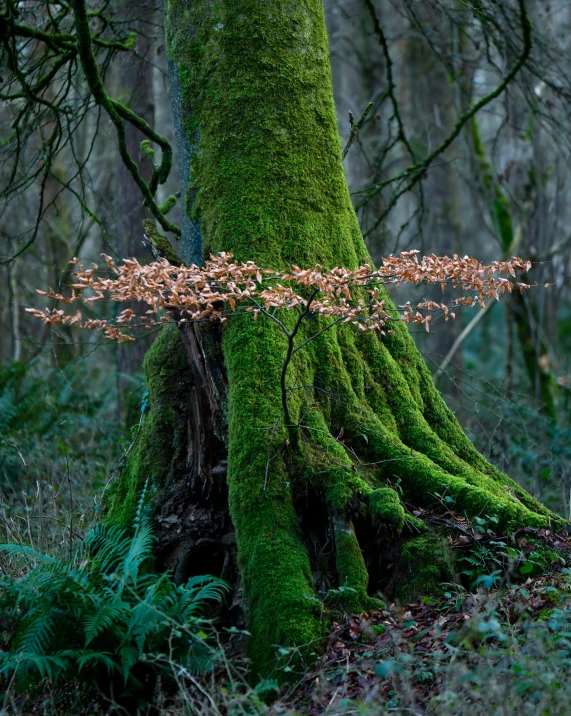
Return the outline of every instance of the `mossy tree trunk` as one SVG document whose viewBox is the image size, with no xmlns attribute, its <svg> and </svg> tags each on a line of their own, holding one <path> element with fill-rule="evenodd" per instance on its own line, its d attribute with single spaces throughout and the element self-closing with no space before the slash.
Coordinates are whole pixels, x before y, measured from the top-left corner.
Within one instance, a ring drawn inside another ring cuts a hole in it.
<svg viewBox="0 0 571 716">
<path fill-rule="evenodd" d="M 496 515 L 503 525 L 547 525 L 551 514 L 476 451 L 441 398 L 404 324 L 395 324 L 395 333 L 384 339 L 343 326 L 323 332 L 295 355 L 287 371 L 288 405 L 294 427 L 284 427 L 280 378 L 286 351 L 286 338 L 274 322 L 238 315 L 219 328 L 184 330 L 181 341 L 175 329 L 164 330 L 145 361 L 151 404 L 123 475 L 113 488 L 107 516 L 126 525 L 145 481 L 154 490 L 160 554 L 183 573 L 215 566 L 201 562 L 199 545 L 218 544 L 219 571 L 230 576 L 234 529 L 252 655 L 257 669 L 267 671 L 276 645 L 308 644 L 321 635 L 319 599 L 329 587 L 346 586 L 347 608 L 364 611 L 380 603 L 370 595 L 369 571 L 379 566 L 380 540 L 401 531 L 405 515 L 401 500 L 413 505 L 429 505 L 437 493 L 450 495 L 461 512 Z M 333 101 L 322 0 L 167 0 L 167 48 L 178 73 L 188 136 L 200 135 L 199 151 L 193 159 L 192 176 L 198 191 L 196 207 L 207 252 L 231 251 L 237 258 L 277 269 L 293 264 L 355 267 L 369 260 L 345 183 Z M 323 325 L 316 321 L 304 323 L 299 341 L 316 334 Z M 225 369 L 215 353 L 221 344 Z M 232 523 L 224 510 L 227 498 Z"/>
</svg>

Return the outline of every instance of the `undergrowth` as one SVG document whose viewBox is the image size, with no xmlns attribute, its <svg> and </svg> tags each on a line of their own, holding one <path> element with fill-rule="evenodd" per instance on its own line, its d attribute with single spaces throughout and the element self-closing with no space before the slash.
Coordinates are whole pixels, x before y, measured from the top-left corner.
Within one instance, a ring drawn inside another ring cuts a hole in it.
<svg viewBox="0 0 571 716">
<path fill-rule="evenodd" d="M 97 517 L 100 496 L 112 477 L 126 448 L 124 428 L 116 419 L 115 387 L 113 371 L 104 373 L 85 361 L 71 363 L 60 369 L 46 370 L 38 360 L 26 365 L 16 362 L 0 366 L 0 542 L 26 544 L 50 555 L 67 553 L 70 538 L 79 539 Z"/>
<path fill-rule="evenodd" d="M 115 422 L 114 386 L 108 374 L 104 376 L 84 363 L 69 365 L 63 369 L 46 371 L 39 364 L 14 362 L 0 366 L 0 489 L 12 491 L 20 486 L 45 476 L 46 472 L 65 472 L 69 463 L 74 478 L 89 477 L 90 482 L 105 481 L 107 465 L 119 456 L 122 445 L 122 427 Z"/>
<path fill-rule="evenodd" d="M 183 585 L 175 585 L 169 574 L 153 574 L 153 533 L 141 513 L 130 532 L 100 524 L 89 530 L 97 516 L 97 494 L 110 478 L 123 450 L 122 427 L 112 422 L 113 406 L 99 382 L 97 394 L 87 394 L 76 374 L 55 372 L 42 381 L 35 378 L 33 368 L 13 363 L 0 369 L 0 487 L 5 494 L 0 505 L 0 541 L 11 542 L 0 549 L 0 685 L 3 701 L 0 714 L 59 716 L 109 713 L 214 716 L 319 716 L 396 714 L 441 715 L 568 714 L 571 695 L 571 618 L 567 553 L 542 548 L 542 542 L 523 530 L 511 540 L 497 534 L 494 515 L 481 514 L 470 527 L 470 538 L 460 531 L 450 544 L 458 553 L 459 583 L 442 585 L 441 591 L 413 603 L 359 615 L 345 615 L 331 626 L 321 660 L 292 683 L 281 685 L 278 673 L 257 684 L 248 676 L 249 664 L 243 648 L 247 633 L 236 629 L 217 631 L 206 610 L 222 601 L 226 586 L 213 577 L 195 577 Z M 492 395 L 486 448 L 492 458 L 509 465 L 521 481 L 542 495 L 551 494 L 553 507 L 568 515 L 568 432 L 540 422 L 524 421 L 521 404 L 513 414 L 506 408 L 499 418 Z M 435 503 L 449 522 L 456 506 L 448 495 L 435 495 Z M 520 431 L 499 429 L 519 421 Z M 285 666 L 291 653 L 281 648 Z"/>
<path fill-rule="evenodd" d="M 11 691 L 24 692 L 43 681 L 53 684 L 64 681 L 74 681 L 80 685 L 95 685 L 106 695 L 132 704 L 151 697 L 158 678 L 169 680 L 174 662 L 190 673 L 200 673 L 212 667 L 207 641 L 210 622 L 203 617 L 209 603 L 221 603 L 226 589 L 225 581 L 209 576 L 195 576 L 182 585 L 175 585 L 169 573 L 157 574 L 152 572 L 154 538 L 149 524 L 142 514 L 143 494 L 132 534 L 118 528 L 99 524 L 87 533 L 83 541 L 77 544 L 71 559 L 51 557 L 25 545 L 3 544 L 0 548 L 4 576 L 0 582 L 0 605 L 7 648 L 0 653 L 0 675 L 4 682 L 5 700 Z"/>
<path fill-rule="evenodd" d="M 202 615 L 207 600 L 220 600 L 224 586 L 212 578 L 198 578 L 177 589 L 166 575 L 159 577 L 144 568 L 152 538 L 147 526 L 141 525 L 132 537 L 102 528 L 89 534 L 86 547 L 75 566 L 59 572 L 48 562 L 38 563 L 14 589 L 27 596 L 19 603 L 23 618 L 13 632 L 12 651 L 3 657 L 3 672 L 14 675 L 23 641 L 34 642 L 39 661 L 58 655 L 68 666 L 53 662 L 36 695 L 21 684 L 18 698 L 4 699 L 5 713 L 57 715 L 86 714 L 163 714 L 171 716 L 336 716 L 390 714 L 493 716 L 520 714 L 551 716 L 567 714 L 571 691 L 571 570 L 560 563 L 539 575 L 529 577 L 517 570 L 503 573 L 501 588 L 491 587 L 497 580 L 480 581 L 468 590 L 457 584 L 441 584 L 440 594 L 358 615 L 341 615 L 330 626 L 320 660 L 289 685 L 271 677 L 257 684 L 248 680 L 248 661 L 242 647 L 246 633 L 234 628 L 219 633 Z M 65 618 L 56 605 L 64 594 L 69 625 L 60 633 L 54 625 L 43 638 L 33 626 L 36 616 L 43 622 Z M 40 678 L 37 661 L 21 662 L 21 679 Z M 101 673 L 116 673 L 115 691 L 102 689 Z M 72 708 L 62 707 L 73 683 L 80 693 Z M 143 685 L 145 668 L 153 674 L 153 688 Z M 21 549 L 8 552 L 11 559 L 30 555 Z M 88 577 L 85 559 L 91 549 L 94 557 Z M 58 639 L 65 639 L 65 650 L 54 651 Z M 93 679 L 98 679 L 100 693 L 93 696 Z M 33 597 L 34 583 L 39 584 L 40 599 Z M 10 682 L 13 697 L 18 694 L 16 681 Z M 50 584 L 54 597 L 44 595 Z M 139 659 L 129 666 L 130 654 Z M 123 613 L 120 601 L 130 605 Z"/>
<path fill-rule="evenodd" d="M 236 678 L 237 660 L 231 666 L 222 664 L 217 652 L 218 670 L 199 683 L 180 678 L 177 695 L 160 713 L 199 716 L 245 715 L 294 716 L 375 716 L 379 714 L 498 716 L 521 714 L 556 716 L 569 713 L 571 662 L 571 614 L 567 601 L 568 583 L 539 579 L 527 581 L 527 587 L 508 588 L 500 591 L 448 592 L 437 598 L 426 598 L 417 603 L 357 616 L 347 616 L 339 623 L 333 624 L 326 652 L 315 668 L 306 672 L 295 685 L 279 687 L 269 679 L 254 687 Z M 540 603 L 558 606 L 535 608 Z"/>
</svg>

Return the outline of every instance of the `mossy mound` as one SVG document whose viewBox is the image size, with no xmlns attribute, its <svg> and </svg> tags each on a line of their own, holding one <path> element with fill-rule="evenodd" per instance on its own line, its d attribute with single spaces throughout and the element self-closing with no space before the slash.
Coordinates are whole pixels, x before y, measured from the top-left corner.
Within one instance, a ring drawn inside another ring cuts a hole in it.
<svg viewBox="0 0 571 716">
<path fill-rule="evenodd" d="M 399 570 L 399 579 L 396 585 L 395 595 L 400 603 L 404 604 L 426 596 L 441 595 L 442 591 L 442 583 L 450 583 L 456 580 L 455 558 L 447 544 L 446 539 L 438 535 L 430 533 L 419 536 L 404 543 L 401 555 L 401 564 Z"/>
<path fill-rule="evenodd" d="M 396 491 L 391 488 L 386 487 L 384 488 L 379 488 L 370 495 L 369 502 L 371 514 L 374 521 L 394 528 L 400 533 L 404 525 L 406 514 Z"/>
</svg>

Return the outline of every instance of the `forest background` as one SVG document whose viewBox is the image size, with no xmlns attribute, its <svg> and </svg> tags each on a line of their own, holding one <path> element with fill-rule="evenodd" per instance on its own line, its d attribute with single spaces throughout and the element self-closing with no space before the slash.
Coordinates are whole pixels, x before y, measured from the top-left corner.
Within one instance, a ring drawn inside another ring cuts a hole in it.
<svg viewBox="0 0 571 716">
<path fill-rule="evenodd" d="M 411 329 L 443 395 L 480 451 L 550 508 L 568 520 L 571 514 L 570 396 L 571 302 L 568 277 L 571 252 L 571 198 L 570 147 L 571 8 L 567 2 L 527 2 L 533 33 L 531 48 L 523 48 L 517 3 L 487 3 L 480 11 L 460 2 L 397 0 L 325 0 L 339 132 L 348 150 L 343 164 L 360 224 L 373 259 L 411 249 L 439 255 L 467 254 L 485 262 L 517 255 L 534 262 L 526 281 L 537 287 L 498 304 L 459 310 L 455 322 L 433 321 L 430 333 Z M 135 343 L 116 345 L 66 326 L 44 326 L 31 318 L 25 309 L 42 305 L 36 290 L 65 284 L 68 261 L 76 255 L 86 265 L 105 254 L 151 261 L 143 242 L 142 220 L 148 218 L 139 191 L 117 153 L 115 128 L 90 96 L 79 72 L 72 80 L 66 131 L 60 136 L 43 114 L 20 117 L 16 150 L 13 123 L 19 108 L 7 100 L 0 105 L 0 466 L 2 541 L 24 540 L 41 550 L 58 548 L 68 532 L 80 536 L 96 519 L 103 491 L 120 469 L 146 407 L 141 362 L 158 331 L 144 331 Z M 116 2 L 111 4 L 117 37 L 136 32 L 123 50 L 108 52 L 104 64 L 107 91 L 175 143 L 160 5 Z M 524 52 L 523 66 L 499 94 L 466 120 L 471 107 L 495 89 Z M 157 204 L 181 190 L 176 165 L 166 184 L 158 187 Z M 144 165 L 141 133 L 127 124 L 127 148 Z M 436 149 L 441 150 L 413 183 L 407 170 Z M 402 287 L 391 294 L 397 304 L 425 296 Z M 49 89 L 55 102 L 66 80 L 57 78 Z M 24 12 L 45 14 L 45 3 L 28 3 Z M 168 219 L 180 225 L 180 200 Z M 111 305 L 98 309 L 107 318 L 119 310 Z M 440 290 L 427 296 L 438 300 Z"/>
<path fill-rule="evenodd" d="M 430 334 L 413 327 L 414 338 L 435 373 L 437 384 L 481 451 L 558 513 L 569 516 L 571 482 L 568 447 L 569 320 L 568 264 L 570 255 L 567 36 L 571 12 L 566 3 L 530 3 L 529 12 L 538 36 L 524 68 L 501 94 L 464 124 L 449 147 L 436 157 L 422 179 L 409 192 L 403 178 L 384 186 L 447 139 L 468 107 L 497 87 L 506 66 L 518 56 L 520 36 L 513 7 L 494 7 L 503 31 L 482 35 L 473 12 L 461 3 L 378 3 L 325 1 L 339 130 L 344 146 L 369 103 L 373 104 L 345 159 L 347 179 L 372 259 L 409 249 L 440 255 L 467 254 L 485 262 L 516 254 L 534 262 L 527 281 L 542 287 L 486 310 L 462 309 L 453 323 L 434 322 Z M 101 253 L 152 260 L 143 243 L 142 220 L 147 216 L 136 187 L 117 153 L 114 131 L 106 115 L 91 103 L 79 75 L 74 79 L 75 115 L 69 118 L 72 140 L 59 139 L 49 161 L 42 152 L 34 116 L 22 128 L 21 156 L 15 156 L 11 126 L 16 108 L 3 102 L 1 263 L 0 322 L 2 480 L 6 490 L 33 490 L 45 480 L 58 482 L 68 459 L 73 484 L 85 494 L 87 485 L 99 490 L 109 477 L 132 426 L 138 423 L 144 388 L 141 376 L 142 357 L 157 333 L 152 331 L 133 344 L 118 346 L 68 327 L 39 325 L 24 309 L 41 305 L 36 290 L 61 286 L 68 261 L 76 255 L 85 264 L 98 261 Z M 174 142 L 160 9 L 127 4 L 116 7 L 117 33 L 133 27 L 139 35 L 132 50 L 109 54 L 106 78 L 110 94 L 125 103 Z M 180 190 L 176 166 L 166 185 L 159 187 L 158 203 Z M 140 134 L 127 124 L 127 146 L 141 161 Z M 402 289 L 393 299 L 402 303 L 415 297 Z M 168 218 L 180 224 L 180 201 Z M 382 37 L 370 10 L 382 21 Z"/>
</svg>

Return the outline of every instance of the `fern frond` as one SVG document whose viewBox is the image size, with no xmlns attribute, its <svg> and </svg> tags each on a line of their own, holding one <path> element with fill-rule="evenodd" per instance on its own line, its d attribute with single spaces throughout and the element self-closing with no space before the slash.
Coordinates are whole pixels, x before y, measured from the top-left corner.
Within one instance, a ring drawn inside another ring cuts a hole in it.
<svg viewBox="0 0 571 716">
<path fill-rule="evenodd" d="M 46 592 L 54 596 L 81 592 L 88 588 L 88 581 L 86 573 L 78 570 L 74 570 L 64 563 L 59 560 L 43 564 L 32 570 L 21 579 L 26 585 L 26 589 L 35 593 L 42 592 Z"/>
<path fill-rule="evenodd" d="M 184 585 L 178 587 L 177 592 L 180 596 L 181 605 L 185 620 L 190 618 L 195 614 L 204 610 L 205 606 L 205 602 L 212 601 L 218 603 L 222 603 L 225 593 L 229 590 L 229 585 L 223 580 L 214 576 L 204 575 L 206 576 L 193 577 Z"/>
<path fill-rule="evenodd" d="M 146 640 L 149 636 L 157 633 L 168 624 L 165 614 L 152 604 L 152 601 L 141 601 L 132 611 L 127 630 L 127 638 L 134 639 L 140 652 L 143 652 Z"/>
<path fill-rule="evenodd" d="M 46 562 L 55 562 L 59 561 L 54 558 L 40 552 L 29 546 L 8 543 L 4 544 L 0 544 L 0 552 L 4 553 L 7 555 L 15 555 L 24 557 L 29 566 L 35 566 L 33 563 L 34 560 L 39 563 Z"/>
<path fill-rule="evenodd" d="M 136 587 L 139 569 L 142 563 L 152 558 L 152 553 L 153 545 L 156 540 L 152 531 L 150 525 L 141 525 L 131 541 L 129 551 L 123 562 L 121 570 L 122 575 L 125 580 L 130 579 Z"/>
<path fill-rule="evenodd" d="M 139 660 L 140 655 L 138 650 L 133 644 L 125 644 L 120 649 L 120 657 L 123 675 L 125 683 L 127 683 L 132 668 Z"/>
<path fill-rule="evenodd" d="M 16 653 L 23 653 L 41 655 L 45 655 L 46 651 L 49 646 L 53 636 L 53 627 L 50 614 L 40 612 L 37 616 L 26 622 L 21 630 L 17 635 L 17 644 Z"/>
<path fill-rule="evenodd" d="M 7 676 L 13 674 L 22 675 L 34 668 L 38 672 L 40 679 L 47 678 L 54 681 L 68 668 L 69 664 L 65 659 L 58 655 L 49 655 L 33 653 L 20 652 L 16 653 L 9 653 L 0 669 L 0 674 Z"/>
<path fill-rule="evenodd" d="M 104 524 L 99 524 L 85 535 L 84 543 L 89 552 L 95 559 L 95 566 L 98 572 L 102 574 L 110 574 L 118 569 L 119 565 L 123 562 L 129 552 L 131 544 L 131 538 L 127 535 L 126 530 L 119 528 L 116 526 L 109 527 Z"/>
<path fill-rule="evenodd" d="M 147 491 L 149 482 L 148 477 L 145 482 L 139 499 L 137 505 L 133 528 L 136 534 L 145 521 L 144 518 L 145 517 L 144 513 L 146 496 Z"/>
<path fill-rule="evenodd" d="M 105 665 L 109 674 L 114 671 L 119 671 L 119 665 L 113 660 L 111 652 L 102 652 L 87 650 L 85 650 L 71 650 L 63 652 L 60 652 L 60 655 L 64 655 L 74 659 L 78 667 L 78 673 L 80 673 L 85 666 L 92 665 Z"/>
<path fill-rule="evenodd" d="M 100 634 L 106 630 L 111 630 L 114 624 L 122 620 L 131 608 L 129 604 L 121 600 L 116 595 L 113 601 L 102 602 L 101 600 L 93 601 L 92 607 L 93 611 L 84 615 L 82 622 L 85 639 L 85 646 L 87 646 Z"/>
<path fill-rule="evenodd" d="M 212 652 L 205 643 L 203 630 L 209 623 L 202 615 L 209 602 L 221 602 L 228 587 L 223 580 L 211 576 L 193 577 L 184 585 L 176 588 L 169 573 L 154 574 L 141 567 L 152 559 L 154 538 L 150 523 L 144 519 L 142 508 L 146 492 L 141 497 L 135 533 L 132 537 L 124 530 L 99 524 L 85 536 L 83 549 L 87 558 L 80 563 L 54 559 L 21 545 L 1 545 L 0 551 L 26 560 L 29 570 L 17 580 L 6 577 L 0 581 L 0 602 L 3 615 L 10 623 L 14 636 L 8 652 L 0 652 L 0 675 L 18 674 L 29 679 L 48 678 L 54 681 L 65 672 L 67 678 L 92 673 L 98 677 L 104 667 L 110 673 L 116 670 L 134 689 L 143 688 L 133 675 L 133 667 L 147 654 L 171 648 L 190 671 L 204 671 L 212 667 Z"/>
</svg>

